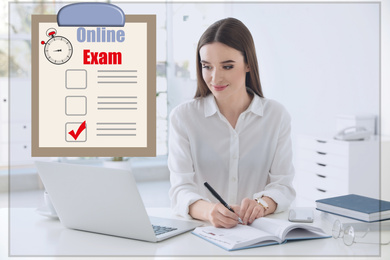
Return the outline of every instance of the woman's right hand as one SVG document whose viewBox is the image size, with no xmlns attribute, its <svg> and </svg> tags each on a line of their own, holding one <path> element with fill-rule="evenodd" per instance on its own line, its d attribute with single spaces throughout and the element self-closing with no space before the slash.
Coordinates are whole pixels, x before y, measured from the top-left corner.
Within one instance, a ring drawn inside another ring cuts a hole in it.
<svg viewBox="0 0 390 260">
<path fill-rule="evenodd" d="M 233 210 L 238 214 L 236 214 L 227 209 L 223 204 L 219 203 L 215 204 L 201 200 L 200 200 L 190 205 L 190 214 L 193 218 L 197 219 L 206 220 L 210 222 L 214 226 L 220 228 L 231 228 L 235 226 L 239 223 L 238 217 L 240 206 L 232 206 Z"/>
<path fill-rule="evenodd" d="M 212 207 L 210 212 L 209 213 L 209 220 L 213 226 L 221 228 L 231 228 L 235 226 L 239 223 L 237 215 L 226 208 L 223 204 L 219 203 L 217 203 Z"/>
</svg>

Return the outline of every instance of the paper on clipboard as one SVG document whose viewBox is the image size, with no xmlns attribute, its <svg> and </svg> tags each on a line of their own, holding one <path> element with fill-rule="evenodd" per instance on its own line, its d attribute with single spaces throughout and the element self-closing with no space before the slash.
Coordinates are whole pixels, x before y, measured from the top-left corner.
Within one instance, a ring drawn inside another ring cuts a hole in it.
<svg viewBox="0 0 390 260">
<path fill-rule="evenodd" d="M 34 15 L 32 35 L 33 48 L 32 121 L 32 156 L 155 156 L 155 117 L 155 97 L 156 93 L 155 70 L 155 15 L 124 15 L 124 24 L 112 24 L 112 19 L 106 14 L 104 19 L 96 15 L 107 7 L 112 9 L 112 5 L 96 4 L 95 9 L 91 8 L 91 3 L 85 6 L 75 5 L 67 8 L 63 14 L 53 15 Z M 73 19 L 68 19 L 74 23 L 67 24 L 66 15 L 68 11 L 75 17 L 72 9 L 82 13 L 95 10 L 95 14 L 90 17 L 86 15 L 75 24 Z M 101 24 L 106 22 L 111 26 L 105 26 Z M 84 21 L 88 26 L 79 24 Z"/>
</svg>

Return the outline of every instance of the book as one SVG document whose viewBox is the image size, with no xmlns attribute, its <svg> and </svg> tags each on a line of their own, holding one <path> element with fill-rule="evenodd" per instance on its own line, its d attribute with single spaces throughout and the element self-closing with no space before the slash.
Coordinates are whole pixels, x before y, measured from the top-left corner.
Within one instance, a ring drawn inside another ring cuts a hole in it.
<svg viewBox="0 0 390 260">
<path fill-rule="evenodd" d="M 325 238 L 331 237 L 324 232 L 321 228 L 315 226 L 299 223 L 295 223 L 283 220 L 264 217 L 256 219 L 251 225 L 241 225 L 241 224 L 229 229 L 212 227 L 214 226 L 197 227 L 192 233 L 197 236 L 206 240 L 224 249 L 230 251 L 250 248 L 284 243 L 290 240 L 299 240 Z"/>
<path fill-rule="evenodd" d="M 317 200 L 316 205 L 317 210 L 326 212 L 366 222 L 372 222 L 386 220 L 390 219 L 390 202 L 388 201 L 380 200 L 363 196 L 354 194 L 350 194 L 348 195 L 333 197 L 325 199 Z"/>
</svg>

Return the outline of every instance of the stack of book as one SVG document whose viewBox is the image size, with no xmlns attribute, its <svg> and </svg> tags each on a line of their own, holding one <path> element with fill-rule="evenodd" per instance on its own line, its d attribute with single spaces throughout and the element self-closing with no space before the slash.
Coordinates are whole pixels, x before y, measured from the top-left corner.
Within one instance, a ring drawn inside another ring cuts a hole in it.
<svg viewBox="0 0 390 260">
<path fill-rule="evenodd" d="M 353 194 L 348 194 L 350 195 L 341 196 L 318 200 L 316 202 L 316 206 L 317 210 L 318 210 L 346 217 L 362 221 L 369 222 L 381 221 L 390 219 L 390 202 Z"/>
</svg>

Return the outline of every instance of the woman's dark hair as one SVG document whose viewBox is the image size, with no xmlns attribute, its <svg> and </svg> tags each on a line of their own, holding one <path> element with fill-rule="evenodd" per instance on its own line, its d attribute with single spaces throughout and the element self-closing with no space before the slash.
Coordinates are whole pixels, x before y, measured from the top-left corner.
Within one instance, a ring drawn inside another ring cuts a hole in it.
<svg viewBox="0 0 390 260">
<path fill-rule="evenodd" d="M 202 75 L 202 67 L 199 50 L 205 45 L 215 42 L 219 42 L 224 44 L 241 52 L 244 58 L 245 63 L 249 66 L 249 71 L 246 75 L 246 87 L 250 88 L 256 94 L 261 97 L 263 97 L 259 74 L 258 64 L 254 42 L 251 34 L 248 28 L 240 21 L 234 18 L 227 18 L 218 21 L 211 25 L 203 34 L 199 40 L 197 48 L 197 55 L 196 59 L 197 65 L 197 88 L 195 98 L 207 96 L 211 92 L 204 81 Z"/>
</svg>

